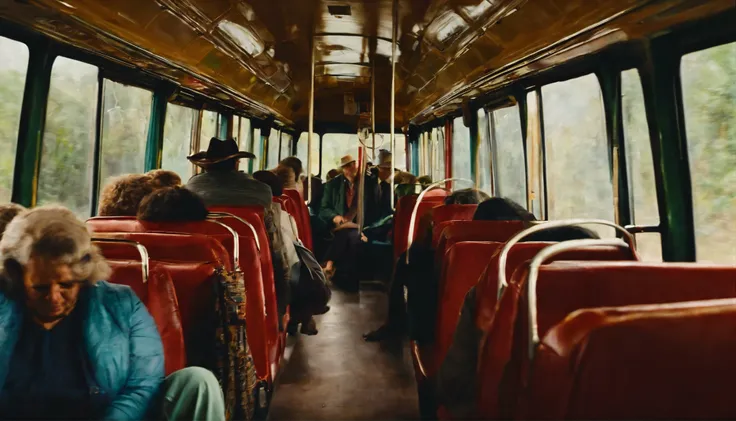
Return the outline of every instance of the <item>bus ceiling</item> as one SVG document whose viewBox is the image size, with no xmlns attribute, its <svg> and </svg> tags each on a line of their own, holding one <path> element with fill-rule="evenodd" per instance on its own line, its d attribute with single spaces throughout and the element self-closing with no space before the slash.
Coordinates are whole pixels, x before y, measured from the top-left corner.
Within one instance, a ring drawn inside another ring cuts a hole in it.
<svg viewBox="0 0 736 421">
<path fill-rule="evenodd" d="M 369 111 L 371 77 L 376 77 L 375 117 L 378 124 L 387 124 L 390 118 L 392 0 L 114 0 L 28 0 L 0 4 L 0 17 L 52 38 L 111 59 L 124 62 L 260 118 L 270 115 L 288 124 L 305 130 L 308 114 L 312 44 L 315 52 L 315 120 L 357 126 L 360 114 Z M 640 40 L 688 22 L 699 20 L 734 9 L 734 0 L 615 0 L 398 0 L 396 88 L 396 127 L 403 127 L 409 122 L 427 121 L 459 109 L 460 104 L 501 87 L 517 79 L 620 42 Z"/>
</svg>

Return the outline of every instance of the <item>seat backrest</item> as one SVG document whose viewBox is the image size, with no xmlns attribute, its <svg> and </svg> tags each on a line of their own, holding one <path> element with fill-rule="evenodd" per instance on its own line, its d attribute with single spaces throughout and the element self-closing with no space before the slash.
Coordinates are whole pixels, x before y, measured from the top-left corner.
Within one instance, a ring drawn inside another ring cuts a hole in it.
<svg viewBox="0 0 736 421">
<path fill-rule="evenodd" d="M 449 246 L 460 241 L 480 241 L 505 242 L 513 236 L 524 229 L 524 223 L 520 221 L 451 221 L 443 227 L 434 228 L 441 230 L 437 243 L 436 252 L 436 260 L 441 261 L 444 254 Z"/>
<path fill-rule="evenodd" d="M 439 288 L 439 304 L 437 314 L 435 341 L 435 362 L 437 367 L 441 364 L 450 346 L 466 294 L 478 281 L 487 265 L 488 258 L 494 254 L 504 244 L 493 242 L 459 242 L 450 247 L 445 256 L 440 277 Z"/>
<path fill-rule="evenodd" d="M 173 281 L 169 273 L 164 266 L 156 262 L 150 261 L 148 278 L 144 279 L 140 261 L 126 260 L 107 260 L 113 271 L 108 281 L 112 283 L 127 285 L 131 287 L 144 304 L 153 318 L 156 324 L 163 343 L 165 358 L 165 375 L 186 367 L 186 351 L 180 310 Z M 104 250 L 105 242 L 98 245 Z"/>
<path fill-rule="evenodd" d="M 313 250 L 311 223 L 308 209 L 300 193 L 294 189 L 284 189 L 282 194 L 289 197 L 295 204 L 297 209 L 298 214 L 292 215 L 298 223 L 300 238 L 306 248 Z"/>
<path fill-rule="evenodd" d="M 418 195 L 409 195 L 400 198 L 397 203 L 397 206 L 394 218 L 393 243 L 394 247 L 394 260 L 398 259 L 398 257 L 408 249 L 408 237 L 412 214 Z M 424 214 L 434 207 L 442 203 L 445 196 L 435 196 L 427 197 L 425 196 L 419 206 L 417 211 L 412 238 L 416 239 L 419 229 L 419 222 Z M 437 191 L 443 192 L 441 189 Z"/>
<path fill-rule="evenodd" d="M 511 407 L 499 407 L 499 392 L 502 376 L 518 378 L 518 372 L 509 371 L 507 364 L 520 371 L 520 361 L 511 361 L 518 346 L 519 350 L 523 346 L 514 342 L 518 339 L 515 334 L 518 324 L 523 322 L 518 319 L 521 296 L 525 283 L 520 279 L 530 259 L 550 243 L 529 242 L 516 244 L 510 251 L 506 263 L 506 275 L 509 285 L 504 290 L 498 302 L 498 261 L 500 250 L 491 261 L 477 291 L 476 324 L 484 333 L 485 338 L 480 348 L 478 377 L 479 391 L 479 416 L 487 417 L 509 416 L 516 409 L 508 402 L 516 402 L 517 385 L 512 384 L 503 390 L 508 396 L 503 396 L 503 401 Z M 629 261 L 628 264 L 639 264 L 629 262 L 638 258 L 636 253 L 627 248 L 611 247 L 593 247 L 569 250 L 559 254 L 549 261 L 581 260 L 602 261 Z"/>
<path fill-rule="evenodd" d="M 525 404 L 525 419 L 547 418 L 553 419 L 733 419 L 736 415 L 736 402 L 733 398 L 732 380 L 736 374 L 736 299 L 727 299 L 656 305 L 586 309 L 575 312 L 548 332 L 537 352 Z"/>
<path fill-rule="evenodd" d="M 476 204 L 453 204 L 447 205 L 443 204 L 435 207 L 433 210 L 432 220 L 434 228 L 437 229 L 440 225 L 450 221 L 467 221 L 472 220 L 478 205 Z M 434 240 L 439 238 L 441 231 L 433 233 L 433 244 L 437 244 Z"/>
<path fill-rule="evenodd" d="M 94 235 L 99 238 L 112 238 L 133 241 L 137 242 L 145 246 L 150 258 L 157 260 L 170 261 L 205 261 L 214 262 L 224 267 L 229 267 L 231 259 L 228 252 L 220 242 L 215 239 L 203 234 L 156 232 L 98 232 Z M 137 250 L 125 244 L 107 243 L 99 243 L 107 259 L 139 260 L 140 258 Z"/>
<path fill-rule="evenodd" d="M 87 224 L 93 232 L 118 232 L 139 233 L 146 232 L 179 233 L 202 234 L 214 238 L 223 245 L 226 250 L 227 258 L 225 268 L 227 270 L 233 270 L 234 240 L 232 232 L 220 222 L 207 220 L 194 222 L 153 222 L 139 221 L 133 217 L 94 217 L 87 220 Z M 172 244 L 164 244 L 164 247 L 170 247 Z"/>
</svg>

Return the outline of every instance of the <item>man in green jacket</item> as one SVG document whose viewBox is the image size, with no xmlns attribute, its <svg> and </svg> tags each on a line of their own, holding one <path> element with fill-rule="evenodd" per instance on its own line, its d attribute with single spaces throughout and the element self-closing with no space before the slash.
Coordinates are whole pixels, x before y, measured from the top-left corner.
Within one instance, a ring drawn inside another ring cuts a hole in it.
<svg viewBox="0 0 736 421">
<path fill-rule="evenodd" d="M 333 232 L 334 238 L 326 253 L 325 260 L 325 273 L 330 278 L 334 276 L 336 281 L 339 279 L 346 289 L 357 292 L 359 284 L 357 273 L 358 254 L 360 249 L 362 236 L 356 223 L 358 212 L 358 170 L 356 161 L 350 154 L 341 158 L 341 174 L 326 183 L 319 213 L 320 220 Z"/>
</svg>

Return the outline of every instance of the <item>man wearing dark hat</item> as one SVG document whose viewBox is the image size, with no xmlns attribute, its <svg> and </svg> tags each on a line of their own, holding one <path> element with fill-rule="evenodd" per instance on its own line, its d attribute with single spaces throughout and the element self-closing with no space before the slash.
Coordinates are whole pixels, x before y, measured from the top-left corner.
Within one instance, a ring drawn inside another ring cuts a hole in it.
<svg viewBox="0 0 736 421">
<path fill-rule="evenodd" d="M 186 187 L 200 196 L 207 206 L 239 206 L 258 205 L 268 208 L 272 201 L 272 194 L 269 186 L 254 179 L 251 175 L 238 171 L 239 161 L 243 158 L 256 158 L 252 153 L 238 150 L 236 142 L 232 139 L 223 141 L 216 138 L 211 138 L 207 151 L 200 152 L 188 157 L 191 162 L 203 169 L 203 173 L 193 176 L 187 183 Z"/>
<path fill-rule="evenodd" d="M 337 274 L 349 289 L 357 290 L 358 281 L 357 276 L 357 259 L 361 241 L 361 234 L 355 224 L 358 214 L 358 169 L 356 161 L 350 154 L 341 158 L 340 166 L 342 173 L 325 184 L 324 193 L 319 213 L 319 217 L 322 222 L 333 230 L 334 238 L 325 256 L 325 272 L 330 278 L 338 270 Z"/>
</svg>

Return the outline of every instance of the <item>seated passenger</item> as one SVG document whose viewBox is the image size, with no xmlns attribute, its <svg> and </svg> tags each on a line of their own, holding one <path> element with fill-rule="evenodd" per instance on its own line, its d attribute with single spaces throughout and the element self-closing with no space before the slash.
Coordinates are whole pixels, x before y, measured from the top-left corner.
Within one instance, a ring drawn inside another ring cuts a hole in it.
<svg viewBox="0 0 736 421">
<path fill-rule="evenodd" d="M 8 203 L 0 206 L 0 240 L 2 240 L 2 236 L 8 224 L 18 215 L 26 210 L 26 208 L 18 204 L 12 203 Z"/>
<path fill-rule="evenodd" d="M 328 182 L 330 181 L 341 174 L 341 173 L 342 172 L 337 169 L 332 169 L 328 171 L 326 175 L 326 182 Z"/>
<path fill-rule="evenodd" d="M 431 177 L 429 175 L 425 175 L 417 178 L 417 183 L 421 184 L 422 190 L 423 190 L 427 189 L 433 182 Z"/>
<path fill-rule="evenodd" d="M 139 207 L 136 218 L 142 221 L 159 222 L 179 222 L 202 221 L 206 219 L 208 215 L 208 211 L 201 198 L 197 195 L 186 188 L 182 187 L 165 187 L 155 191 L 144 198 Z"/>
<path fill-rule="evenodd" d="M 2 265 L 0 277 L 0 411 L 3 419 L 65 419 L 141 420 L 149 417 L 173 420 L 185 419 L 225 420 L 223 395 L 215 375 L 203 368 L 191 367 L 176 372 L 165 378 L 163 346 L 155 323 L 144 306 L 129 287 L 106 282 L 110 269 L 99 251 L 92 243 L 87 227 L 67 209 L 54 206 L 44 206 L 22 213 L 9 224 L 0 243 Z"/>
<path fill-rule="evenodd" d="M 334 237 L 325 255 L 324 273 L 330 278 L 339 279 L 346 289 L 357 292 L 359 285 L 357 268 L 362 236 L 356 223 L 358 214 L 358 187 L 359 175 L 356 161 L 350 154 L 341 158 L 342 174 L 337 176 L 326 184 L 319 215 L 323 223 L 331 229 Z"/>
<path fill-rule="evenodd" d="M 279 171 L 285 167 L 292 170 L 281 175 L 283 181 L 283 189 L 293 189 L 298 191 L 302 197 L 304 196 L 303 187 L 301 180 L 303 169 L 302 163 L 300 159 L 294 156 L 290 156 L 281 160 L 278 165 L 275 172 L 279 175 Z"/>
<path fill-rule="evenodd" d="M 110 179 L 101 191 L 99 200 L 98 213 L 99 216 L 134 216 L 137 214 L 138 206 L 145 197 L 154 191 L 154 187 L 151 176 L 143 174 L 129 174 L 116 177 Z"/>
<path fill-rule="evenodd" d="M 182 180 L 180 176 L 176 173 L 172 171 L 168 170 L 160 169 L 155 169 L 147 172 L 145 175 L 151 177 L 154 188 L 173 187 L 182 185 Z"/>
<path fill-rule="evenodd" d="M 436 280 L 434 274 L 434 253 L 431 247 L 432 231 L 432 210 L 423 216 L 417 226 L 426 228 L 417 234 L 417 238 L 412 244 L 409 250 L 401 254 L 397 262 L 389 287 L 388 318 L 382 327 L 364 335 L 364 339 L 369 342 L 378 341 L 403 334 L 406 327 L 406 318 L 407 314 L 404 299 L 404 285 L 409 291 L 410 301 L 408 306 L 414 308 L 412 319 L 418 319 L 422 313 L 421 309 L 423 305 L 432 308 L 436 308 L 431 300 L 427 300 L 424 293 L 432 290 L 432 285 L 436 285 Z M 483 192 L 473 189 L 463 189 L 454 192 L 445 198 L 444 204 L 476 204 L 490 198 Z M 412 326 L 412 338 L 423 340 L 421 326 Z M 406 263 L 407 253 L 409 257 L 410 263 Z M 427 284 L 422 286 L 422 281 Z"/>
<path fill-rule="evenodd" d="M 281 204 L 272 202 L 270 207 L 274 216 L 273 220 L 277 229 L 273 237 L 274 250 L 278 250 L 279 254 L 274 254 L 274 266 L 278 267 L 278 271 L 275 270 L 277 303 L 280 318 L 286 314 L 287 307 L 292 301 L 291 291 L 298 280 L 300 267 L 298 257 L 294 245 L 298 240 L 298 231 L 296 223 L 291 215 L 281 209 Z M 278 176 L 269 171 L 257 171 L 252 175 L 255 179 L 269 186 L 274 197 L 282 196 L 282 183 Z"/>
<path fill-rule="evenodd" d="M 479 361 L 479 349 L 483 333 L 475 324 L 476 312 L 476 289 L 474 285 L 466 295 L 450 347 L 439 369 L 435 380 L 437 401 L 456 419 L 472 419 L 475 414 L 477 398 L 477 381 L 476 374 Z M 598 235 L 587 229 L 575 226 L 550 229 L 533 234 L 521 241 L 564 241 L 580 239 L 598 239 Z M 526 218 L 530 215 L 525 210 Z M 521 206 L 514 204 L 522 210 Z"/>
<path fill-rule="evenodd" d="M 200 152 L 186 158 L 203 169 L 203 173 L 193 176 L 187 183 L 186 187 L 200 196 L 208 207 L 217 206 L 241 206 L 258 205 L 264 207 L 270 207 L 272 195 L 268 186 L 256 180 L 250 175 L 238 170 L 239 162 L 241 158 L 256 158 L 251 152 L 239 151 L 236 142 L 232 139 L 222 141 L 216 138 L 211 138 L 207 151 Z"/>
</svg>

